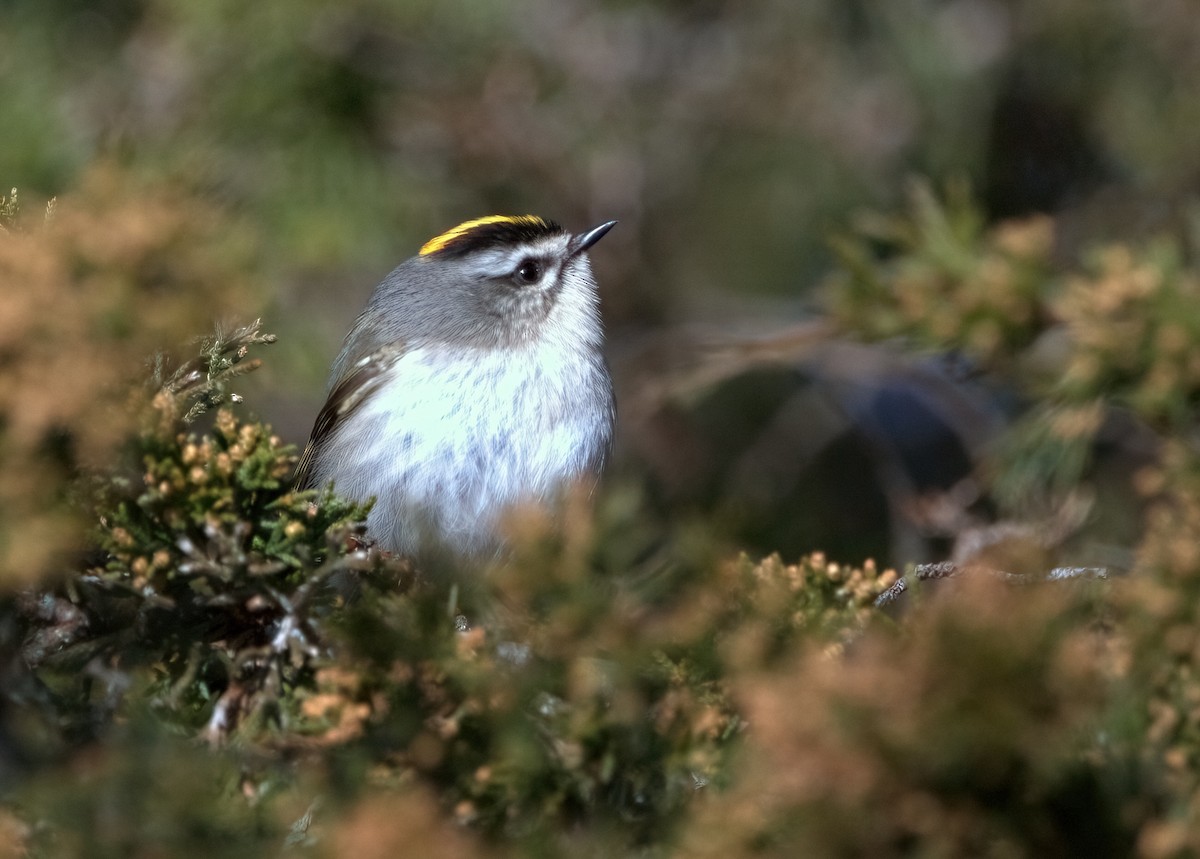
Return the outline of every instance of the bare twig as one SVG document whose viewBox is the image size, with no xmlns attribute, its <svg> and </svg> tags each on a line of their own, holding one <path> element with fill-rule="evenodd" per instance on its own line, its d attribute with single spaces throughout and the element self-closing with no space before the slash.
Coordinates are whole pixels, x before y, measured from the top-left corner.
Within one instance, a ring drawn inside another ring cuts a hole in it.
<svg viewBox="0 0 1200 859">
<path fill-rule="evenodd" d="M 1040 582 L 1087 579 L 1091 580 L 1108 578 L 1110 574 L 1106 567 L 1056 567 L 1040 575 L 1015 574 L 978 564 L 960 564 L 950 561 L 918 564 L 905 576 L 900 578 L 876 598 L 876 607 L 884 607 L 894 602 L 909 588 L 909 581 L 927 581 L 954 578 L 965 575 L 983 575 L 999 579 L 1014 584 L 1031 584 Z"/>
</svg>

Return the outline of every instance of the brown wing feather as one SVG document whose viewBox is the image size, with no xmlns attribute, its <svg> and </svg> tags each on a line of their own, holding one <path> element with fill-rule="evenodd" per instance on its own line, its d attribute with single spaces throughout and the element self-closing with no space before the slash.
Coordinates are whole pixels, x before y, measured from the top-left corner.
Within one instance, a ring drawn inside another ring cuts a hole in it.
<svg viewBox="0 0 1200 859">
<path fill-rule="evenodd" d="M 323 445 L 343 422 L 364 402 L 369 394 L 382 382 L 384 374 L 404 352 L 403 348 L 397 343 L 375 352 L 357 362 L 350 373 L 340 380 L 332 390 L 317 417 L 307 445 L 297 464 L 292 481 L 297 488 L 308 488 L 312 476 L 311 472 L 317 455 Z"/>
</svg>

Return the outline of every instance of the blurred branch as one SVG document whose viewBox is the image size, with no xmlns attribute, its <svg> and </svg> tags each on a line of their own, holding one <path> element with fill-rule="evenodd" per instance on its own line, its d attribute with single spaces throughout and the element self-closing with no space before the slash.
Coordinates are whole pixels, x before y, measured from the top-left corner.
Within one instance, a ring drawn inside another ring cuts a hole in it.
<svg viewBox="0 0 1200 859">
<path fill-rule="evenodd" d="M 879 595 L 874 605 L 881 608 L 891 605 L 908 590 L 910 581 L 923 582 L 949 579 L 969 575 L 983 575 L 1014 584 L 1024 585 L 1051 581 L 1108 579 L 1111 571 L 1103 567 L 1055 567 L 1040 575 L 1013 573 L 976 564 L 961 564 L 949 561 L 915 565 L 908 574 L 900 578 L 886 590 Z"/>
</svg>

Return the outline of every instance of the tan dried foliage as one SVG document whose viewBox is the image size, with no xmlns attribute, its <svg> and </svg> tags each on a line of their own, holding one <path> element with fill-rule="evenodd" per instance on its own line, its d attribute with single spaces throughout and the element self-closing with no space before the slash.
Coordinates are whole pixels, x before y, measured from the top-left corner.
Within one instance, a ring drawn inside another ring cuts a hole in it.
<svg viewBox="0 0 1200 859">
<path fill-rule="evenodd" d="M 1193 347 L 1200 333 L 1200 276 L 1184 262 L 1180 249 L 1167 240 L 1136 250 L 1124 245 L 1112 245 L 1099 251 L 1086 272 L 1067 277 L 1064 290 L 1051 307 L 1070 333 L 1073 349 L 1062 380 L 1067 392 L 1080 396 L 1119 396 L 1152 422 L 1184 418 L 1200 392 L 1200 358 Z"/>
<path fill-rule="evenodd" d="M 477 859 L 481 857 L 502 855 L 499 851 L 488 849 L 482 842 L 448 820 L 434 799 L 424 792 L 412 789 L 396 794 L 382 795 L 362 803 L 340 823 L 333 837 L 330 855 L 360 859 L 390 859 L 397 856 L 418 855 L 432 859 Z"/>
<path fill-rule="evenodd" d="M 1138 748 L 1139 758 L 1162 774 L 1173 800 L 1142 828 L 1138 845 L 1140 855 L 1158 857 L 1196 854 L 1200 849 L 1200 832 L 1194 824 L 1200 815 L 1200 551 L 1200 467 L 1191 444 L 1177 438 L 1166 445 L 1161 465 L 1141 481 L 1141 488 L 1154 499 L 1147 517 L 1146 535 L 1138 549 L 1136 569 L 1114 592 L 1114 603 L 1124 619 L 1127 632 L 1125 673 L 1138 685 L 1146 734 Z"/>
<path fill-rule="evenodd" d="M 809 855 L 905 855 L 903 844 L 920 843 L 935 855 L 976 855 L 982 845 L 1000 845 L 1005 833 L 995 829 L 983 795 L 988 789 L 1036 792 L 1049 782 L 1066 755 L 1076 755 L 1105 689 L 1104 650 L 1100 637 L 1086 628 L 1058 622 L 1069 610 L 1070 598 L 1061 591 L 1027 591 L 980 577 L 917 609 L 902 632 L 875 628 L 838 656 L 819 646 L 805 648 L 783 669 L 744 672 L 734 691 L 749 727 L 733 790 L 721 798 L 722 814 L 697 825 L 686 837 L 681 856 L 788 856 L 797 844 L 804 844 Z"/>
<path fill-rule="evenodd" d="M 128 399 L 132 381 L 145 377 L 148 358 L 208 330 L 221 319 L 247 314 L 257 299 L 248 270 L 253 248 L 244 231 L 234 230 L 216 209 L 181 192 L 138 188 L 113 167 L 100 167 L 88 174 L 78 191 L 59 201 L 49 222 L 5 231 L 0 237 L 0 468 L 0 580 L 29 580 L 78 544 L 77 516 L 62 501 L 75 468 L 111 463 L 111 455 L 132 419 Z"/>
</svg>

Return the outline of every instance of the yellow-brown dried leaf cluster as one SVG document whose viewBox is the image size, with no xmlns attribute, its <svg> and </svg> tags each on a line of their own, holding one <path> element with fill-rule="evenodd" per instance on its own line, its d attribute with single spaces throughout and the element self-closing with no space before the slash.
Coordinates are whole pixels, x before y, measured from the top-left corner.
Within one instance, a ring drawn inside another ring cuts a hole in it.
<svg viewBox="0 0 1200 859">
<path fill-rule="evenodd" d="M 1039 834 L 1036 818 L 1060 796 L 1070 796 L 1077 759 L 1093 742 L 1088 733 L 1107 687 L 1095 634 L 1080 622 L 1075 594 L 1050 590 L 1016 590 L 991 579 L 977 579 L 909 614 L 903 631 L 876 626 L 836 657 L 816 643 L 793 650 L 786 662 L 765 670 L 747 662 L 734 675 L 733 696 L 748 725 L 728 793 L 719 796 L 720 814 L 699 815 L 677 855 L 723 857 L 818 855 L 904 856 L 913 844 L 929 855 L 1049 855 L 1064 830 L 1097 825 L 1090 819 L 1060 819 L 1056 831 Z"/>
<path fill-rule="evenodd" d="M 867 219 L 861 226 L 860 236 L 838 238 L 834 245 L 844 267 L 830 278 L 827 291 L 829 312 L 840 325 L 874 339 L 907 338 L 924 347 L 961 349 L 987 364 L 1008 359 L 1014 351 L 1029 343 L 1043 309 L 1044 296 L 1053 272 L 1054 222 L 1043 215 L 986 227 L 963 189 L 955 189 L 944 207 L 925 185 L 912 188 L 910 217 Z M 882 262 L 876 261 L 873 241 L 882 241 L 900 255 Z"/>
<path fill-rule="evenodd" d="M 1061 381 L 1066 395 L 1076 400 L 1103 397 L 1128 404 L 1149 421 L 1179 423 L 1190 417 L 1200 397 L 1200 307 L 1200 273 L 1185 266 L 1177 245 L 1165 240 L 1139 253 L 1121 244 L 1099 250 L 1088 272 L 1068 276 L 1061 296 L 1053 302 L 1053 313 L 1066 326 L 1072 349 Z"/>
<path fill-rule="evenodd" d="M 41 573 L 52 559 L 78 544 L 73 514 L 63 505 L 64 483 L 75 468 L 109 464 L 113 451 L 129 428 L 130 410 L 123 407 L 131 387 L 144 376 L 147 362 L 156 352 L 189 339 L 216 319 L 248 311 L 257 299 L 249 268 L 253 255 L 243 232 L 235 230 L 213 208 L 181 193 L 140 190 L 113 168 L 96 168 L 76 192 L 58 202 L 48 222 L 9 229 L 0 236 L 0 352 L 5 366 L 0 378 L 0 466 L 6 476 L 0 487 L 0 578 L 29 578 Z"/>
<path fill-rule="evenodd" d="M 1200 396 L 1200 276 L 1177 237 L 1165 235 L 1145 245 L 1111 244 L 1090 251 L 1081 265 L 1058 257 L 1055 220 L 1043 215 L 986 226 L 980 212 L 965 191 L 953 185 L 942 202 L 924 184 L 914 187 L 906 215 L 865 219 L 856 235 L 835 240 L 844 268 L 830 277 L 827 294 L 830 313 L 844 330 L 872 339 L 902 338 L 919 347 L 938 350 L 961 349 L 986 368 L 1012 375 L 1017 386 L 1049 402 L 1091 408 L 1100 400 L 1130 407 L 1151 423 L 1179 425 L 1191 418 Z"/>
<path fill-rule="evenodd" d="M 1200 716 L 1200 458 L 1190 445 L 1178 440 L 1167 446 L 1161 465 L 1144 476 L 1140 486 L 1152 499 L 1134 573 L 1119 585 L 1114 601 L 1122 619 L 1121 676 L 1130 687 L 1145 731 L 1136 752 L 1146 765 L 1161 774 L 1169 800 L 1142 833 L 1142 852 L 1149 857 L 1187 855 L 1200 851 Z"/>
</svg>

